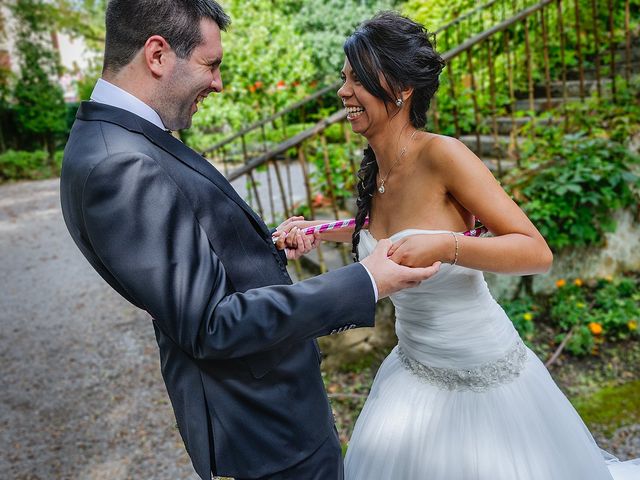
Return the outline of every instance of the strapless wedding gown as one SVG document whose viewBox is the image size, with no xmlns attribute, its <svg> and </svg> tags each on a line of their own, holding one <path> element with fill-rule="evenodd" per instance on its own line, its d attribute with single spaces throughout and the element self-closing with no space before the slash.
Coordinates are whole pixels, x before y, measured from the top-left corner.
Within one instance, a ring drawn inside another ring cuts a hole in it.
<svg viewBox="0 0 640 480">
<path fill-rule="evenodd" d="M 640 465 L 620 464 L 608 466 L 584 423 L 535 354 L 524 345 L 508 317 L 491 295 L 481 272 L 463 267 L 443 264 L 437 274 L 416 287 L 391 296 L 396 310 L 396 331 L 398 343 L 379 369 L 364 407 L 356 423 L 348 448 L 345 463 L 346 480 L 611 480 L 615 467 L 622 473 L 615 473 L 615 480 L 640 480 Z M 359 248 L 360 258 L 367 257 L 377 242 L 366 229 L 361 231 Z M 444 232 L 429 230 L 404 230 L 390 238 L 394 241 L 406 236 Z M 626 474 L 620 468 L 626 465 L 629 469 Z"/>
</svg>

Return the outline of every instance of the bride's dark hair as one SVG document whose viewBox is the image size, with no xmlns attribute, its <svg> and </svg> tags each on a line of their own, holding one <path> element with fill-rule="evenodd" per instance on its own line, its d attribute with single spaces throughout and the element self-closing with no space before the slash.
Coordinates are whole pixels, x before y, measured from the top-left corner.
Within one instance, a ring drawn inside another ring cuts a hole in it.
<svg viewBox="0 0 640 480">
<path fill-rule="evenodd" d="M 383 100 L 387 106 L 394 103 L 404 89 L 412 87 L 414 92 L 406 105 L 410 108 L 409 117 L 410 122 L 416 129 L 422 129 L 426 124 L 426 115 L 432 99 L 439 85 L 439 76 L 445 64 L 443 60 L 434 48 L 431 39 L 432 35 L 421 25 L 395 12 L 382 12 L 362 23 L 344 43 L 344 51 L 351 66 L 365 89 L 374 96 Z M 354 258 L 358 262 L 358 252 L 359 234 L 370 211 L 371 201 L 376 184 L 378 167 L 373 149 L 367 145 L 358 173 L 356 226 L 352 239 Z M 381 85 L 380 74 L 388 86 L 388 90 Z"/>
</svg>

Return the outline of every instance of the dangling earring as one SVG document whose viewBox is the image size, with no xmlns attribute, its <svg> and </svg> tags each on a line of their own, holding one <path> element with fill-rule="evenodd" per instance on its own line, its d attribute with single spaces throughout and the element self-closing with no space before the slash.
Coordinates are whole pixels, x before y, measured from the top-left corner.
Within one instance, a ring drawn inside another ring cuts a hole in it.
<svg viewBox="0 0 640 480">
<path fill-rule="evenodd" d="M 395 103 L 400 109 L 403 106 L 404 102 L 402 98 L 397 98 L 395 102 Z"/>
</svg>

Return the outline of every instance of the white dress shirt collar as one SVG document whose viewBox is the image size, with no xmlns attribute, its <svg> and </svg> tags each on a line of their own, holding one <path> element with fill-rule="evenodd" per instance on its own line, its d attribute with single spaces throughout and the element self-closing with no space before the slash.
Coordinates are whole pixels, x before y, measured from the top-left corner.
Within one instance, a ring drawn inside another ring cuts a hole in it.
<svg viewBox="0 0 640 480">
<path fill-rule="evenodd" d="M 97 82 L 92 92 L 91 97 L 92 101 L 123 109 L 132 113 L 152 123 L 162 130 L 167 130 L 157 112 L 141 100 L 124 90 L 100 78 Z"/>
</svg>

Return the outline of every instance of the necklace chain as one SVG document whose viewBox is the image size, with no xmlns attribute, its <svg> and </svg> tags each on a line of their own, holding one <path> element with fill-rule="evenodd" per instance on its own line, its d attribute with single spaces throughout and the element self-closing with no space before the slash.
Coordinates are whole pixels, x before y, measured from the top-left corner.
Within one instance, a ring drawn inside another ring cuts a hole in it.
<svg viewBox="0 0 640 480">
<path fill-rule="evenodd" d="M 384 185 L 392 170 L 400 161 L 405 155 L 409 144 L 414 138 L 418 130 L 414 130 L 414 131 L 406 145 L 404 145 L 401 151 L 396 160 L 390 168 L 387 173 L 383 178 L 381 175 L 381 183 L 379 187 L 378 186 L 378 191 L 380 194 L 384 194 L 386 190 Z"/>
</svg>

